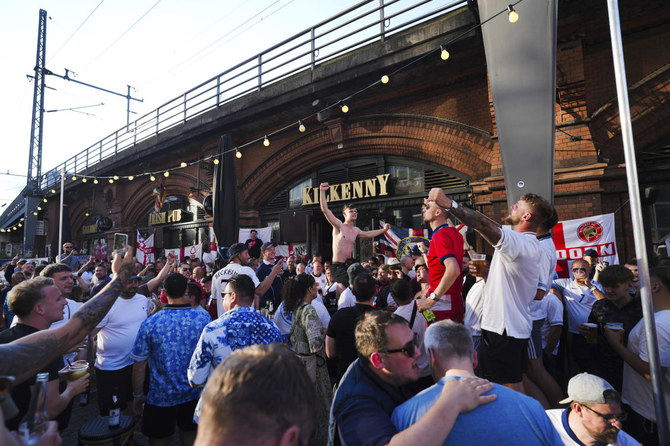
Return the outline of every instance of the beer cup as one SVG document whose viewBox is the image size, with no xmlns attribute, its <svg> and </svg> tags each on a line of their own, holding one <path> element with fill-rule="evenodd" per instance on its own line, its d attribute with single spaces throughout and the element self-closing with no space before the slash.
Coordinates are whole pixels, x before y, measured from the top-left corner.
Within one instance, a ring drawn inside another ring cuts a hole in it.
<svg viewBox="0 0 670 446">
<path fill-rule="evenodd" d="M 582 324 L 582 326 L 587 328 L 588 332 L 586 336 L 585 335 L 587 343 L 592 344 L 597 344 L 598 342 L 598 325 L 594 323 L 586 323 Z"/>
<path fill-rule="evenodd" d="M 472 262 L 476 269 L 476 275 L 481 275 L 484 273 L 484 269 L 486 264 L 486 259 L 485 254 L 472 254 Z"/>
<path fill-rule="evenodd" d="M 88 362 L 84 360 L 79 360 L 72 363 L 69 368 L 70 373 L 67 380 L 73 381 L 82 377 L 87 373 L 88 369 Z"/>
</svg>

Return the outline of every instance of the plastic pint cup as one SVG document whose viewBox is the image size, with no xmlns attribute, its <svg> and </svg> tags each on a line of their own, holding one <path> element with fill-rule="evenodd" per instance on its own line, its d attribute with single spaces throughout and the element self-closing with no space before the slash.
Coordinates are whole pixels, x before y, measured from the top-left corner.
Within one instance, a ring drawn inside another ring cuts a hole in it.
<svg viewBox="0 0 670 446">
<path fill-rule="evenodd" d="M 88 362 L 83 360 L 79 360 L 72 363 L 69 367 L 70 373 L 67 380 L 73 381 L 82 377 L 88 372 Z"/>
<path fill-rule="evenodd" d="M 484 269 L 486 264 L 486 259 L 485 254 L 472 254 L 472 262 L 476 269 L 476 275 L 481 275 L 484 273 Z"/>
<path fill-rule="evenodd" d="M 624 329 L 624 324 L 621 322 L 609 322 L 605 324 L 605 327 L 610 329 L 614 331 L 623 331 Z"/>
<path fill-rule="evenodd" d="M 587 343 L 592 344 L 597 344 L 598 342 L 598 330 L 597 332 L 598 327 L 597 324 L 593 323 L 585 323 L 581 325 L 585 327 L 588 329 L 588 334 L 587 332 L 586 339 Z"/>
</svg>

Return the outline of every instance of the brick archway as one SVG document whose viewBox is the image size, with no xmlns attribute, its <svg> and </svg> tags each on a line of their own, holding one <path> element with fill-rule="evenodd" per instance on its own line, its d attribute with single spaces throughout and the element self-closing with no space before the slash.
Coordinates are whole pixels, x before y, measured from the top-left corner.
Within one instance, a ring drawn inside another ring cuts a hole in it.
<svg viewBox="0 0 670 446">
<path fill-rule="evenodd" d="M 240 200 L 250 206 L 257 207 L 269 200 L 278 190 L 284 188 L 297 177 L 322 164 L 356 157 L 380 155 L 399 156 L 444 166 L 462 173 L 471 179 L 480 179 L 490 174 L 491 159 L 495 145 L 491 134 L 483 130 L 445 119 L 424 116 L 395 114 L 369 116 L 347 120 L 335 120 L 327 122 L 325 126 L 283 147 L 269 157 L 254 171 L 243 180 L 240 187 Z M 268 187 L 268 180 L 272 178 L 272 187 Z"/>
</svg>

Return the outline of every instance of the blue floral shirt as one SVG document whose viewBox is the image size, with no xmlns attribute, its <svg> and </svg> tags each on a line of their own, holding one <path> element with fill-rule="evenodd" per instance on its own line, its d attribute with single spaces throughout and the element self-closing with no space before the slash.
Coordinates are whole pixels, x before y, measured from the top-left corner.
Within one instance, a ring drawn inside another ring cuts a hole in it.
<svg viewBox="0 0 670 446">
<path fill-rule="evenodd" d="M 211 322 L 211 317 L 206 313 L 193 308 L 189 305 L 168 305 L 162 310 L 145 320 L 140 327 L 134 346 L 130 355 L 135 362 L 141 362 L 151 359 L 151 373 L 149 391 L 147 397 L 147 402 L 153 405 L 163 407 L 173 406 L 198 399 L 202 389 L 190 387 L 187 376 L 187 370 L 191 356 L 196 347 L 199 336 L 205 326 Z"/>
<path fill-rule="evenodd" d="M 203 385 L 215 368 L 219 364 L 233 351 L 250 345 L 261 344 L 282 343 L 281 333 L 275 324 L 251 307 L 241 306 L 230 310 L 204 328 L 191 359 L 188 369 L 188 380 L 194 385 Z"/>
</svg>

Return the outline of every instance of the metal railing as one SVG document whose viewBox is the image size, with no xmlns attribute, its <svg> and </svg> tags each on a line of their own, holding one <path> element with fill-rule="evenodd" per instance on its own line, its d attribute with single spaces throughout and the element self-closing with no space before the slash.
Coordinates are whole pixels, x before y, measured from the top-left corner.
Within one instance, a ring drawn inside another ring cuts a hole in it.
<svg viewBox="0 0 670 446">
<path fill-rule="evenodd" d="M 381 41 L 397 33 L 465 5 L 465 0 L 366 0 L 275 45 L 185 92 L 102 139 L 42 175 L 40 188 L 46 190 L 59 182 L 61 172 L 71 175 L 79 173 L 137 144 L 202 114 L 221 107 L 233 100 L 260 90 L 269 85 L 305 70 L 313 70 L 317 66 L 370 43 Z"/>
</svg>

